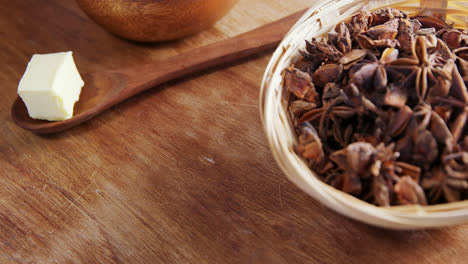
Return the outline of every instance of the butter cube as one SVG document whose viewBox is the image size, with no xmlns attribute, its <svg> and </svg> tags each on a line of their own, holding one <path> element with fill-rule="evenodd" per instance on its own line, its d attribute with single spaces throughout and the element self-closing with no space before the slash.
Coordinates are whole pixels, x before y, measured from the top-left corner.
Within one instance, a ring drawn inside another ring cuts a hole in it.
<svg viewBox="0 0 468 264">
<path fill-rule="evenodd" d="M 37 54 L 33 55 L 19 84 L 18 89 L 18 93 L 27 107 L 28 113 L 31 118 L 55 121 L 68 119 L 73 116 L 73 110 L 75 102 L 78 101 L 84 83 L 77 69 L 72 56 L 72 51 L 66 52 L 39 55 L 41 54 Z"/>
</svg>

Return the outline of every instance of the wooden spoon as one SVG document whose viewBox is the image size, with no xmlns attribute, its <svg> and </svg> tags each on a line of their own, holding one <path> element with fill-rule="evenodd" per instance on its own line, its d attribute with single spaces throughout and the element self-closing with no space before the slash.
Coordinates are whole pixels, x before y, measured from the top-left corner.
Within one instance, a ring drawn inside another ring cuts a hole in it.
<svg viewBox="0 0 468 264">
<path fill-rule="evenodd" d="M 44 134 L 58 132 L 82 123 L 109 108 L 139 93 L 162 83 L 189 75 L 200 71 L 244 58 L 276 47 L 295 22 L 304 14 L 305 9 L 279 20 L 229 39 L 183 53 L 170 58 L 146 65 L 114 71 L 105 71 L 86 74 L 82 76 L 85 82 L 79 101 L 75 105 L 73 118 L 62 121 L 52 122 L 30 118 L 22 99 L 18 97 L 12 105 L 11 115 L 17 125 L 38 134 Z"/>
</svg>

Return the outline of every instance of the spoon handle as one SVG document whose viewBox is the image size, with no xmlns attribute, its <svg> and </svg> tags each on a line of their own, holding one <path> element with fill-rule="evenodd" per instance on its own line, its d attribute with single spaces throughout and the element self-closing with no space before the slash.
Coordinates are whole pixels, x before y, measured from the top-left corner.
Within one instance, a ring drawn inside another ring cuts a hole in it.
<svg viewBox="0 0 468 264">
<path fill-rule="evenodd" d="M 261 52 L 276 47 L 285 35 L 298 19 L 307 11 L 303 10 L 271 23 L 231 38 L 212 44 L 191 50 L 169 58 L 150 64 L 128 69 L 122 71 L 128 78 L 125 90 L 118 94 L 118 98 L 114 98 L 113 104 L 116 104 L 126 99 L 143 91 L 165 82 L 179 78 L 207 69 L 244 58 Z"/>
</svg>

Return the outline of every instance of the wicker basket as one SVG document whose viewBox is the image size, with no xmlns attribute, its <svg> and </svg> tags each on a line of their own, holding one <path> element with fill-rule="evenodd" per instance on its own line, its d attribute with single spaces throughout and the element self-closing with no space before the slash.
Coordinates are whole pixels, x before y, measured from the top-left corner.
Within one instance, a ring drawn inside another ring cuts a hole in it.
<svg viewBox="0 0 468 264">
<path fill-rule="evenodd" d="M 457 224 L 468 221 L 468 201 L 426 206 L 407 206 L 377 207 L 336 189 L 321 181 L 314 172 L 310 170 L 305 161 L 294 152 L 293 147 L 296 141 L 296 136 L 287 110 L 286 93 L 283 89 L 281 73 L 284 68 L 291 65 L 300 57 L 299 50 L 304 48 L 306 39 L 319 38 L 332 29 L 339 22 L 361 10 L 371 10 L 387 6 L 391 6 L 410 13 L 426 11 L 433 12 L 443 12 L 448 20 L 450 20 L 460 27 L 466 27 L 467 4 L 462 1 L 449 1 L 448 9 L 441 7 L 441 1 L 427 1 L 424 6 L 417 1 L 386 0 L 376 1 L 329 0 L 327 1 L 317 1 L 316 5 L 309 9 L 290 31 L 274 53 L 264 75 L 260 97 L 261 117 L 274 158 L 288 178 L 305 192 L 333 210 L 352 218 L 372 225 L 394 229 L 411 229 L 432 228 Z"/>
</svg>

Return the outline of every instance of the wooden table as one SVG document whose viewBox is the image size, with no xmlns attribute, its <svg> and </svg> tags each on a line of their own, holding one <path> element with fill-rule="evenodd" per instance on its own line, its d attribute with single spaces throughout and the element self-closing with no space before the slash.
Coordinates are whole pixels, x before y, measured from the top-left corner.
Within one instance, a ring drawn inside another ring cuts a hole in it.
<svg viewBox="0 0 468 264">
<path fill-rule="evenodd" d="M 32 54 L 72 50 L 78 67 L 82 72 L 116 68 L 149 62 L 238 34 L 307 7 L 314 0 L 241 0 L 233 10 L 213 28 L 198 35 L 170 43 L 141 45 L 122 40 L 109 34 L 88 19 L 72 0 L 0 0 L 0 78 L 1 82 L 0 114 L 0 263 L 63 263 L 67 262 L 98 263 L 384 263 L 465 263 L 468 255 L 468 225 L 429 231 L 396 232 L 367 226 L 336 214 L 305 194 L 287 180 L 272 159 L 260 122 L 258 103 L 259 86 L 271 51 L 240 62 L 161 86 L 135 97 L 75 128 L 56 135 L 38 136 L 15 126 L 10 117 L 10 107 L 16 95 L 17 85 Z"/>
</svg>

